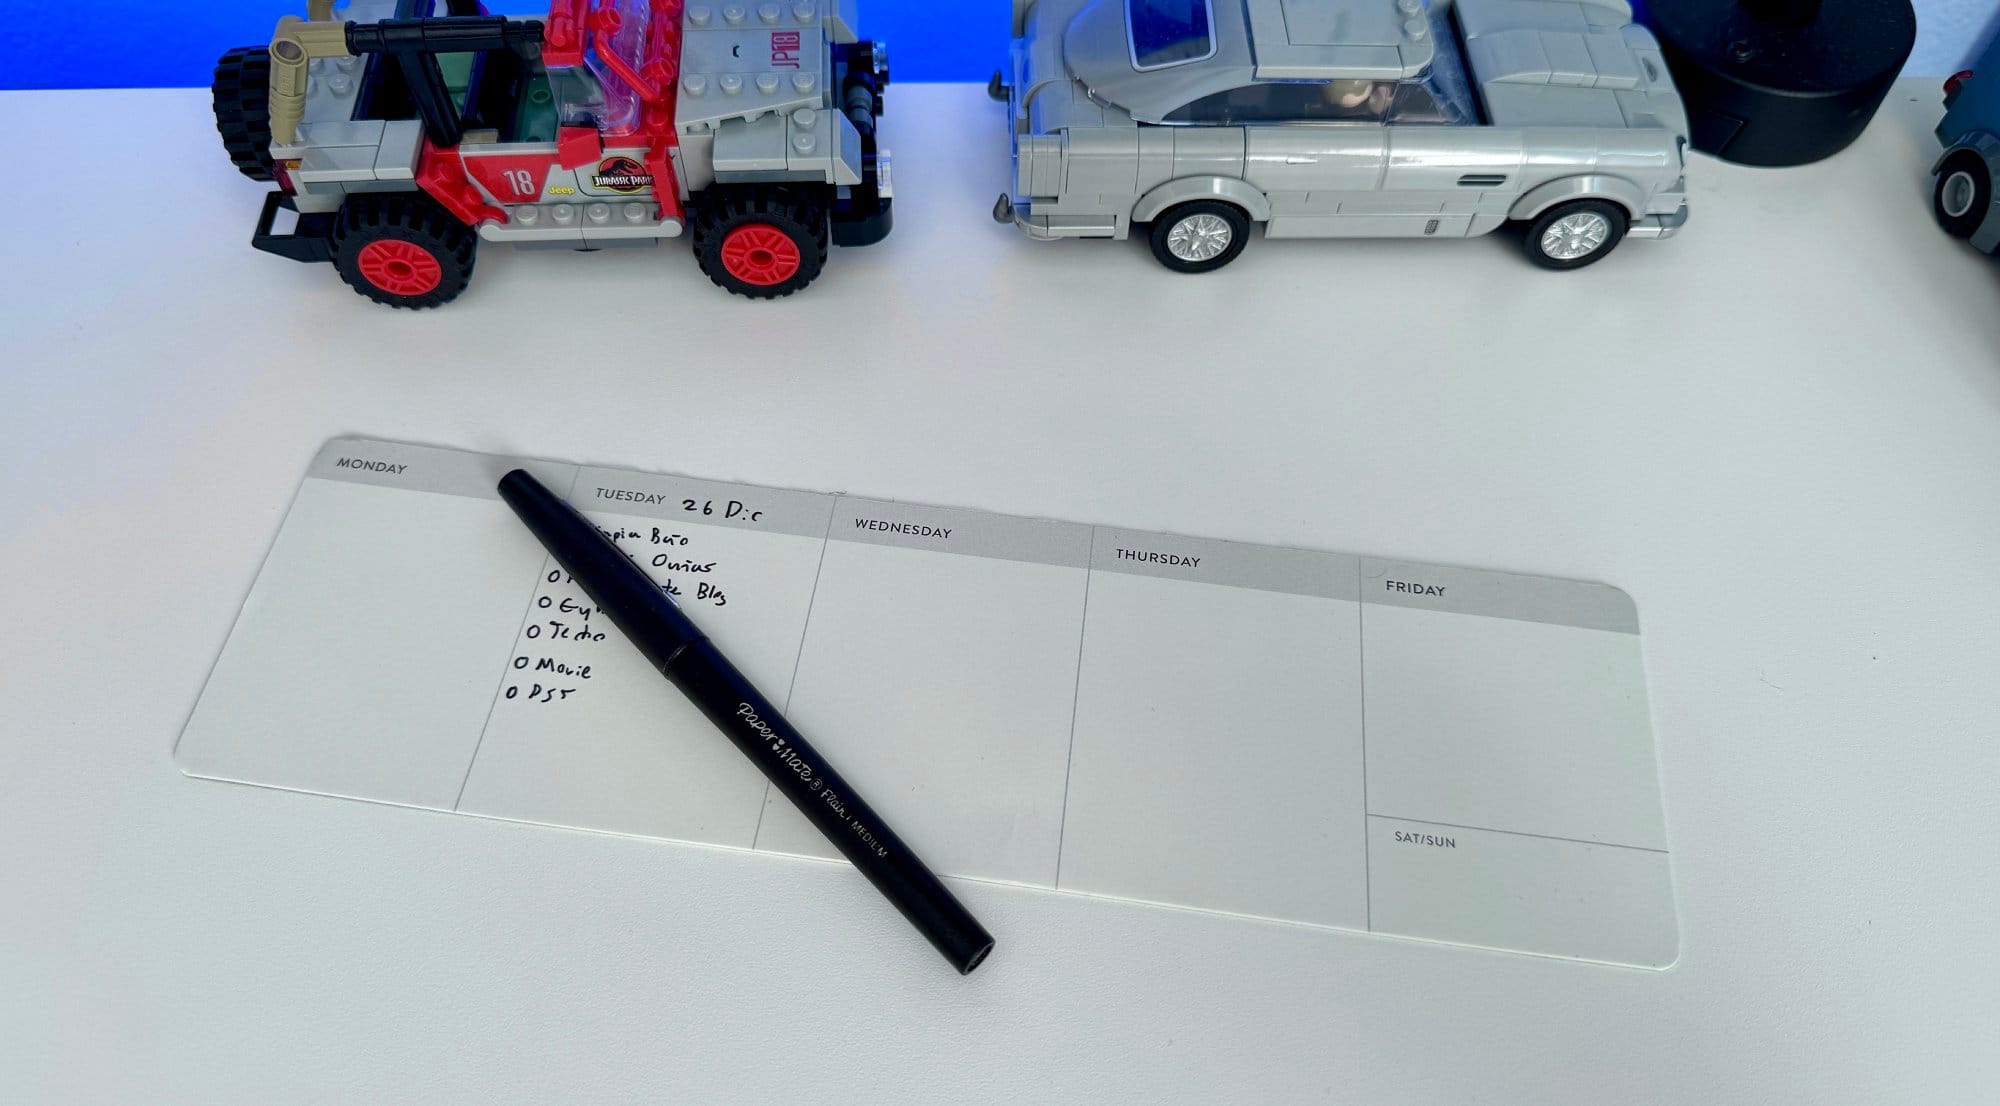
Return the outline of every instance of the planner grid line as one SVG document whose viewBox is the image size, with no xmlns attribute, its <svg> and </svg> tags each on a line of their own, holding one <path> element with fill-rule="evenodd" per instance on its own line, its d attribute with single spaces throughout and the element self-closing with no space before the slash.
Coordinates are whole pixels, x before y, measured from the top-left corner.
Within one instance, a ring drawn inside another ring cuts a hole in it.
<svg viewBox="0 0 2000 1106">
<path fill-rule="evenodd" d="M 829 509 L 826 531 L 823 536 L 812 587 L 809 593 L 794 658 L 794 662 L 782 710 L 788 713 L 804 652 L 804 645 L 809 633 L 820 580 L 823 573 L 826 552 L 831 543 L 832 527 L 838 500 Z M 751 840 L 751 849 L 756 850 L 765 815 L 769 808 L 773 787 L 767 780 Z"/>
<path fill-rule="evenodd" d="M 1061 889 L 1061 869 L 1069 806 L 1070 785 L 1074 764 L 1076 725 L 1079 708 L 1084 650 L 1087 643 L 1090 587 L 1093 575 L 1098 527 L 1092 526 L 1091 531 L 1091 542 L 1085 565 L 1083 608 L 1079 621 L 1076 673 L 1072 690 L 1072 707 L 1070 723 L 1068 749 L 1066 756 L 1063 798 L 1056 851 L 1056 864 L 1052 885 L 1053 889 Z"/>
<path fill-rule="evenodd" d="M 462 802 L 495 711 L 507 685 L 507 664 L 503 662 L 502 673 L 470 756 L 451 809 L 457 813 Z M 553 555 L 547 555 L 531 583 L 521 619 L 509 644 L 507 656 L 511 656 L 535 610 L 535 598 L 555 561 Z M 566 497 L 574 494 L 576 480 L 580 477 L 581 468 L 572 468 L 570 483 L 563 492 Z"/>
<path fill-rule="evenodd" d="M 452 809 L 455 813 L 462 802 L 495 711 L 507 685 L 507 664 L 503 663 L 502 672 L 464 773 Z M 509 644 L 508 656 L 513 656 L 514 649 L 534 612 L 536 595 L 554 563 L 554 558 L 549 556 L 535 575 L 521 619 Z"/>
<path fill-rule="evenodd" d="M 1589 846 L 1597 846 L 1664 855 L 1669 855 L 1669 849 L 1618 843 L 1612 841 L 1570 837 L 1499 828 L 1377 814 L 1370 813 L 1368 817 L 1392 821 L 1485 833 L 1490 833 Z"/>
<path fill-rule="evenodd" d="M 1373 933 L 1372 851 L 1369 840 L 1369 823 L 1367 733 L 1366 656 L 1365 616 L 1367 604 L 1362 600 L 1362 567 L 1356 562 L 1356 641 L 1359 696 L 1357 706 L 1359 720 L 1362 835 L 1361 840 L 1364 871 L 1364 917 L 1366 929 Z"/>
</svg>

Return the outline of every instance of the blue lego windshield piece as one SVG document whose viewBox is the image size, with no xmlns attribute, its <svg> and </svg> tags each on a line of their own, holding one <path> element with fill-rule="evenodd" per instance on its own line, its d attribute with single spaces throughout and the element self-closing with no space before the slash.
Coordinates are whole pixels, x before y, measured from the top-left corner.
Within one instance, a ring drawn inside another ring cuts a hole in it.
<svg viewBox="0 0 2000 1106">
<path fill-rule="evenodd" d="M 1128 37 L 1133 65 L 1139 71 L 1153 70 L 1205 59 L 1215 55 L 1217 45 L 1213 34 L 1211 0 L 1126 0 Z"/>
</svg>

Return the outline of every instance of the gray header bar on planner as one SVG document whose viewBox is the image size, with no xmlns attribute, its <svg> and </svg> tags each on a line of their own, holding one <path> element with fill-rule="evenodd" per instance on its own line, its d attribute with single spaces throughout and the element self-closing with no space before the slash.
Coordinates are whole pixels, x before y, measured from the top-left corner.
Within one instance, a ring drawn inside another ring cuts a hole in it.
<svg viewBox="0 0 2000 1106">
<path fill-rule="evenodd" d="M 819 493 L 770 489 L 679 476 L 651 474 L 587 466 L 580 471 L 570 500 L 579 510 L 659 519 L 692 525 L 710 525 L 749 530 L 775 532 L 818 539 L 824 537 L 838 497 Z"/>
<path fill-rule="evenodd" d="M 1625 592 L 1609 585 L 1403 562 L 1364 560 L 1361 567 L 1362 601 L 1367 604 L 1401 606 L 1633 634 L 1639 633 L 1636 605 Z"/>
<path fill-rule="evenodd" d="M 1091 544 L 1091 527 L 1079 524 L 892 502 L 843 497 L 835 508 L 830 536 L 836 540 L 1080 568 L 1088 567 Z"/>
<path fill-rule="evenodd" d="M 582 510 L 839 540 L 1243 587 L 1285 593 L 1636 634 L 1640 630 L 1635 604 L 1623 591 L 1607 585 L 1160 534 L 988 513 L 530 460 L 355 438 L 327 442 L 309 468 L 308 477 L 497 501 L 497 482 L 510 468 L 525 468 Z"/>
<path fill-rule="evenodd" d="M 525 468 L 559 494 L 567 494 L 579 469 L 573 465 L 520 459 L 397 443 L 351 438 L 333 440 L 323 447 L 308 471 L 309 477 L 485 499 L 499 499 L 497 483 L 509 470 Z"/>
<path fill-rule="evenodd" d="M 1097 527 L 1091 566 L 1093 570 L 1240 587 L 1279 593 L 1355 601 L 1358 597 L 1358 558 L 1347 555 Z"/>
</svg>

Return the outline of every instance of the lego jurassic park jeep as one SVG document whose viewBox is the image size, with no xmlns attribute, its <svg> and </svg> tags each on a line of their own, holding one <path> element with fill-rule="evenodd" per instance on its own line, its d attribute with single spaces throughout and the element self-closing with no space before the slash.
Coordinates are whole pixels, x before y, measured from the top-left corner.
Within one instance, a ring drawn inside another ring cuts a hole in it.
<svg viewBox="0 0 2000 1106">
<path fill-rule="evenodd" d="M 645 246 L 688 233 L 702 271 L 727 291 L 759 299 L 787 295 L 813 282 L 828 259 L 829 245 L 858 246 L 880 241 L 891 229 L 891 162 L 875 135 L 889 75 L 885 49 L 855 35 L 854 0 L 687 2 L 683 0 L 553 0 L 546 21 L 489 16 L 476 0 L 356 0 L 337 13 L 331 0 L 311 0 L 307 18 L 282 18 L 268 47 L 234 49 L 221 57 L 212 88 L 216 124 L 231 161 L 248 177 L 278 185 L 267 197 L 252 240 L 256 248 L 298 261 L 331 263 L 347 283 L 376 302 L 414 309 L 444 304 L 465 290 L 480 241 L 572 249 Z M 274 232 L 282 209 L 298 213 L 294 229 Z"/>
</svg>

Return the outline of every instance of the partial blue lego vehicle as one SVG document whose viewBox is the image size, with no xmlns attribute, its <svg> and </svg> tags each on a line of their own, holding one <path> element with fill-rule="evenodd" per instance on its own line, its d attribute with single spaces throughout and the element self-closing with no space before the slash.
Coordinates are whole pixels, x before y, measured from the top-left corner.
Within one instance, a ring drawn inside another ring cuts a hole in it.
<svg viewBox="0 0 2000 1106">
<path fill-rule="evenodd" d="M 1934 168 L 1933 212 L 1941 227 L 1954 236 L 1969 240 L 1974 247 L 1990 254 L 2000 247 L 2000 195 L 1996 195 L 1995 180 L 2000 177 L 2000 42 L 1994 43 L 1971 69 L 1955 74 L 1944 85 L 1946 112 L 1935 133 L 1946 149 Z"/>
</svg>

